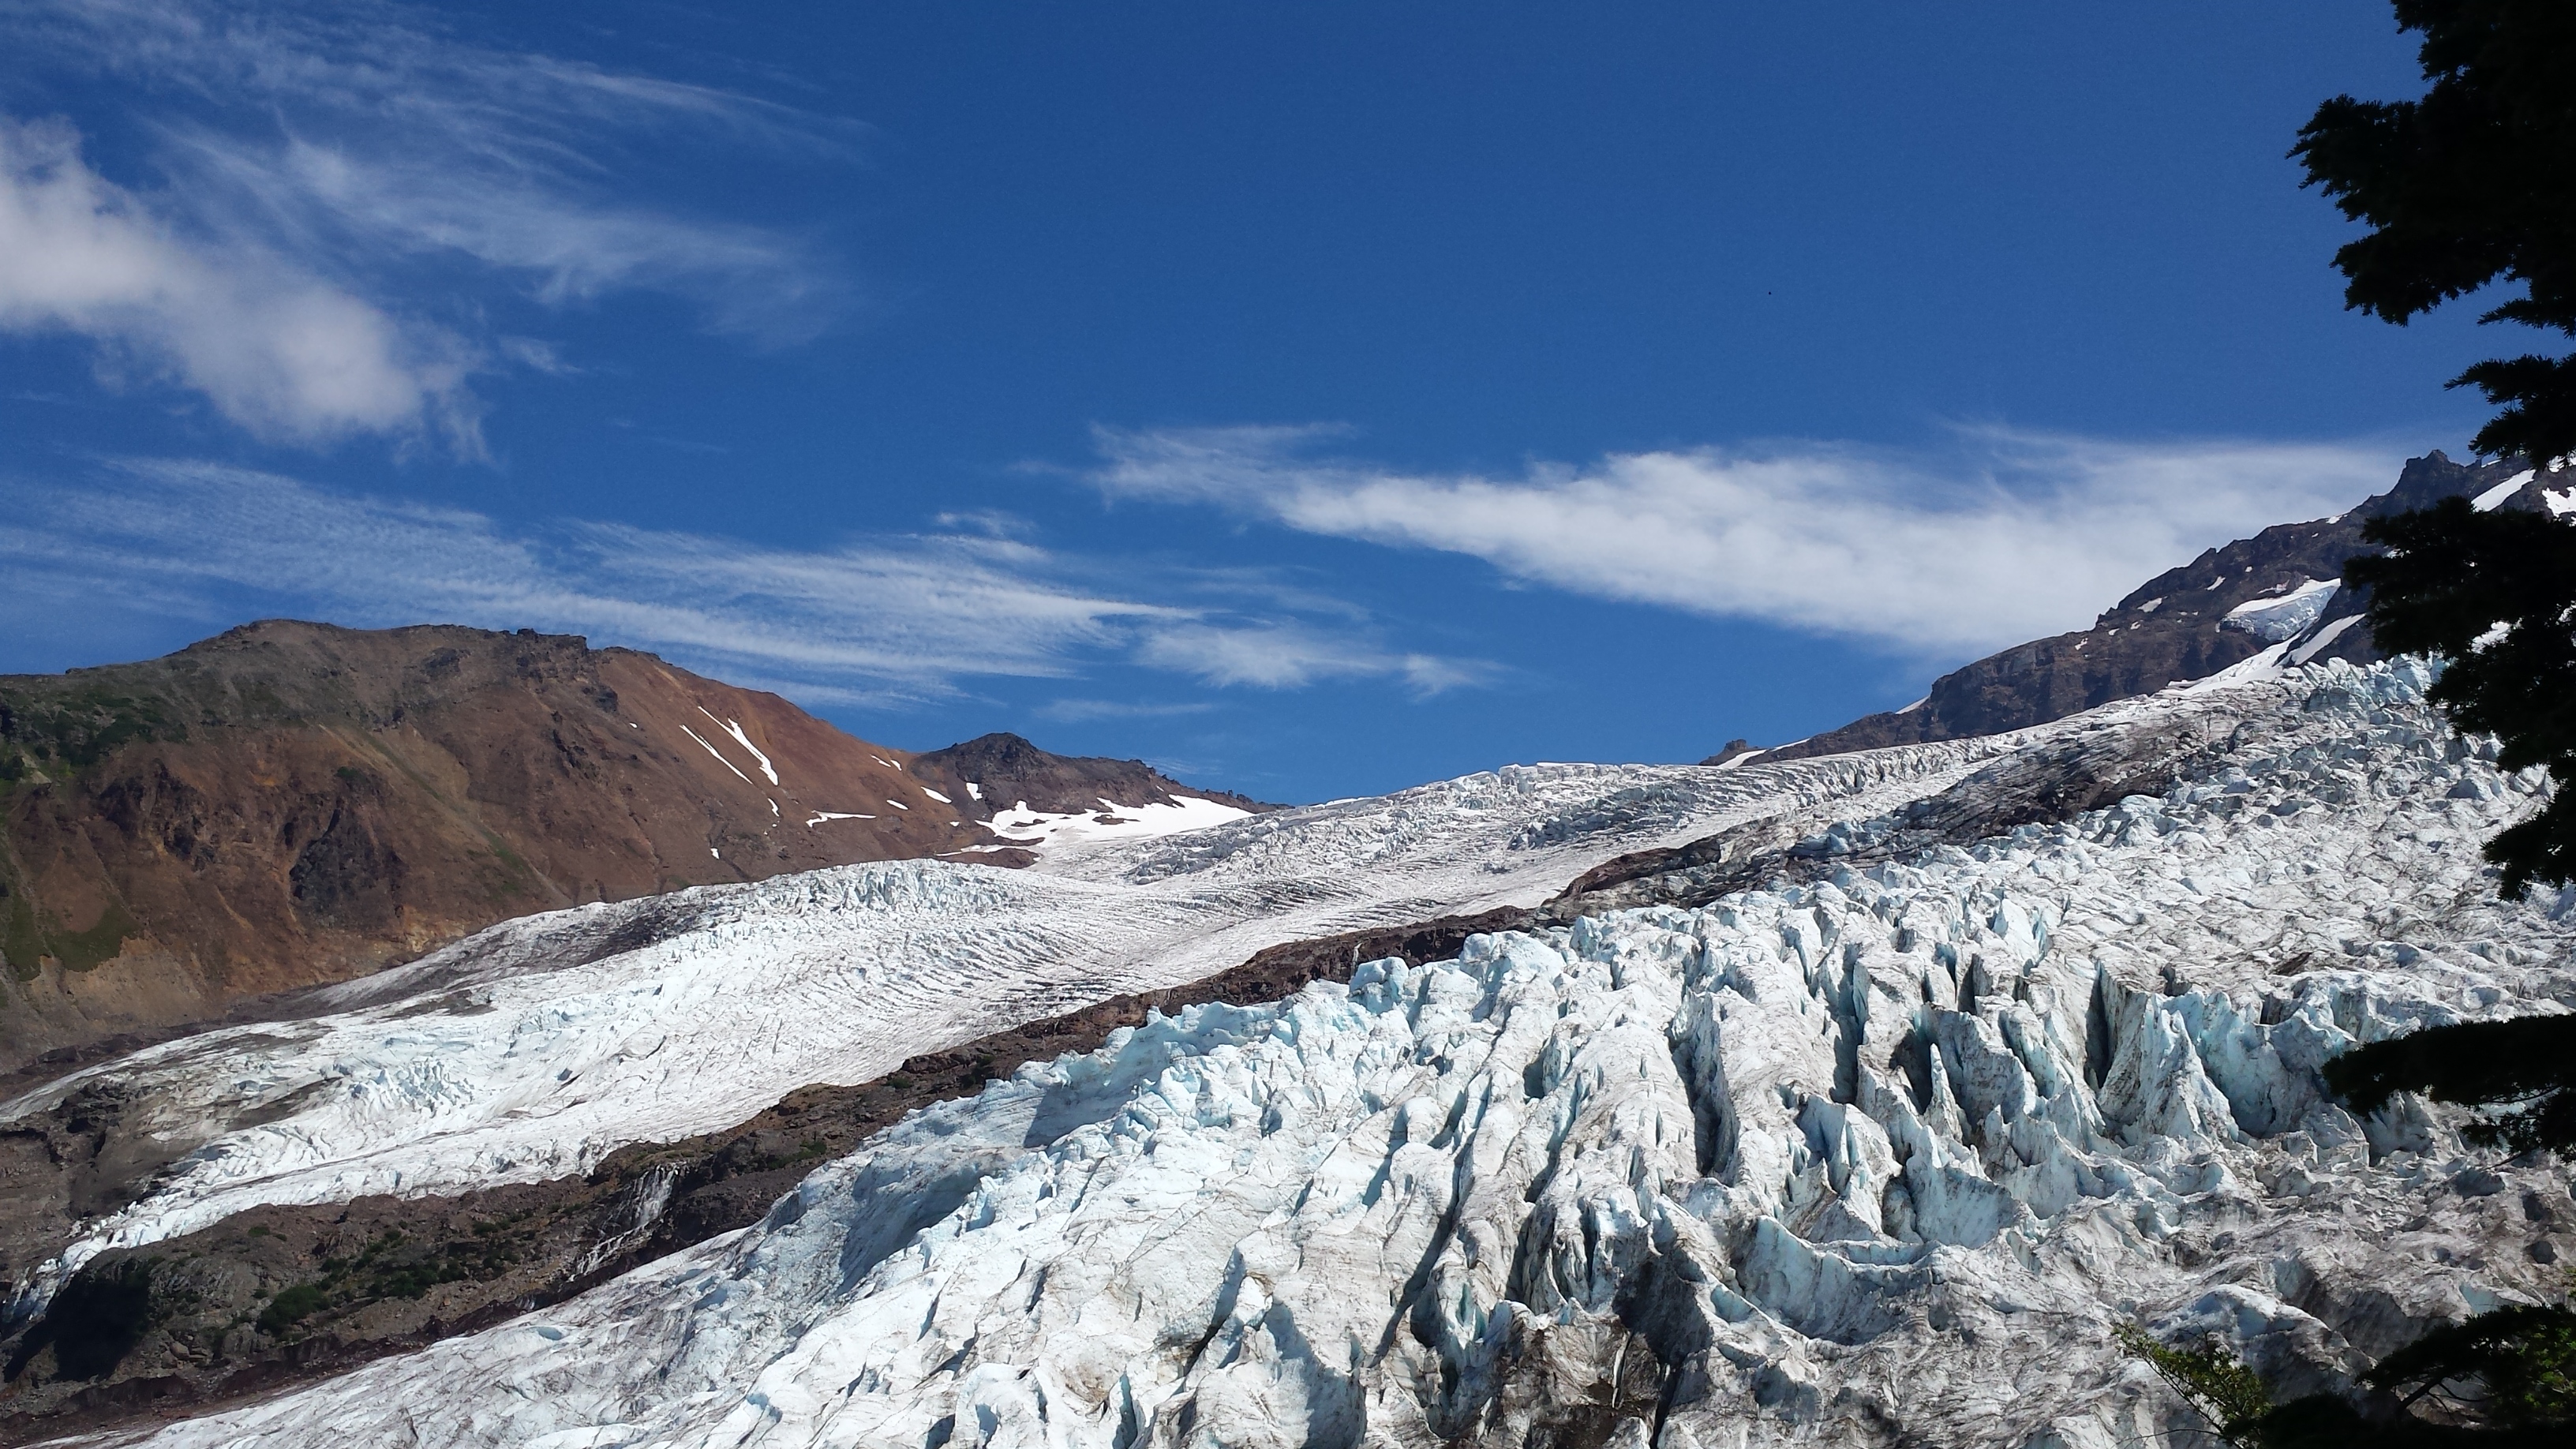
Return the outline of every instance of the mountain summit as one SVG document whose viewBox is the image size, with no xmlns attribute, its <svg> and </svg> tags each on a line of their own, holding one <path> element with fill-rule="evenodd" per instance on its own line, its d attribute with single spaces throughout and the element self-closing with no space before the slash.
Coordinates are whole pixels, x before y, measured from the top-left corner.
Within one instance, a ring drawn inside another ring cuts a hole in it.
<svg viewBox="0 0 2576 1449">
<path fill-rule="evenodd" d="M 1064 757 L 1041 749 L 1017 734 L 997 732 L 915 757 L 910 766 L 915 777 L 949 785 L 976 818 L 988 819 L 1017 805 L 1050 814 L 1097 811 L 1106 806 L 1172 805 L 1184 798 L 1206 799 L 1248 813 L 1280 808 L 1232 792 L 1202 790 L 1181 785 L 1138 760 Z"/>
<path fill-rule="evenodd" d="M 154 661 L 0 679 L 0 957 L 0 1069 L 50 1049 L 219 1015 L 245 998 L 350 978 L 526 913 L 857 862 L 948 854 L 1012 865 L 1035 858 L 986 823 L 995 812 L 963 787 L 993 752 L 982 741 L 924 757 L 850 737 L 775 695 L 719 683 L 631 649 L 591 649 L 581 637 L 429 626 L 370 631 L 275 619 L 243 626 Z M 1048 809 L 1169 802 L 1181 786 L 1133 762 L 1070 760 L 1018 742 L 1007 777 Z"/>
</svg>

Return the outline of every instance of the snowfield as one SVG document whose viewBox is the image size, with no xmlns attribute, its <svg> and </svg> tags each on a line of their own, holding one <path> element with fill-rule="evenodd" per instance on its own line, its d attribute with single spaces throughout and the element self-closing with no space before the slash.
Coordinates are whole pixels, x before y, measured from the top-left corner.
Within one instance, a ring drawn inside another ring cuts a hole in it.
<svg viewBox="0 0 2576 1449">
<path fill-rule="evenodd" d="M 649 1266 L 564 1305 L 268 1400 L 132 1437 L 176 1445 L 1027 1446 L 1988 1444 L 2095 1449 L 2186 1427 L 2168 1393 L 2110 1340 L 2117 1322 L 2218 1334 L 2288 1393 L 2331 1387 L 2434 1322 L 2549 1293 L 2576 1219 L 2563 1170 L 2464 1150 L 2452 1120 L 2408 1099 L 2361 1122 L 2322 1096 L 2316 1067 L 2338 1050 L 2423 1025 L 2576 1004 L 2568 897 L 2499 904 L 2476 844 L 2529 807 L 2540 780 L 2496 772 L 2490 744 L 2449 735 L 2421 698 L 2426 672 L 2407 660 L 2361 672 L 2339 663 L 2156 696 L 1978 748 L 2030 747 L 2149 721 L 2200 741 L 2169 790 L 1899 859 L 1853 866 L 1977 759 L 1906 751 L 1733 770 L 1511 772 L 1053 860 L 1054 875 L 875 866 L 707 893 L 682 934 L 577 965 L 645 909 L 567 913 L 489 932 L 336 1016 L 167 1053 L 145 1064 L 207 1112 L 326 1084 L 279 1123 L 218 1139 L 262 1168 L 229 1176 L 215 1152 L 126 1219 L 126 1233 L 399 1170 L 444 1182 L 523 1169 L 502 1155 L 628 1132 L 784 1055 L 853 1072 L 941 1029 L 1240 960 L 1244 942 L 1368 915 L 1538 898 L 1586 858 L 1785 809 L 1815 823 L 1799 870 L 1695 910 L 1651 905 L 1540 933 L 1475 937 L 1455 962 L 1377 964 L 1274 1005 L 1196 1007 L 915 1115 L 809 1177 L 758 1225 Z"/>
</svg>

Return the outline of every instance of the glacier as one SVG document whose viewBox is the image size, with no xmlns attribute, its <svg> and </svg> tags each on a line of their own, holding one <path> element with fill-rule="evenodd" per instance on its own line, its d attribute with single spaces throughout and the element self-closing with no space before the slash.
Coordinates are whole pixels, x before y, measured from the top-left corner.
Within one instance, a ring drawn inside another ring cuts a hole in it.
<svg viewBox="0 0 2576 1449">
<path fill-rule="evenodd" d="M 132 1130 L 174 1161 L 138 1200 L 84 1225 L 59 1254 L 12 1287 L 11 1316 L 27 1316 L 91 1256 L 189 1233 L 256 1205 L 331 1203 L 370 1193 L 435 1194 L 580 1174 L 629 1143 L 680 1139 L 740 1123 L 802 1085 L 871 1081 L 912 1057 L 1104 998 L 1197 980 L 1283 941 L 1539 900 L 1600 859 L 1758 818 L 1811 819 L 1878 808 L 1948 785 L 2011 746 L 1971 741 L 1727 774 L 1690 767 L 1516 766 L 1406 791 L 1124 840 L 1061 836 L 1027 872 L 931 859 L 865 864 L 533 916 L 497 926 L 410 965 L 303 996 L 288 1018 L 201 1033 L 70 1074 L 0 1106 L 0 1124 L 49 1109 L 98 1082 L 130 1089 Z"/>
<path fill-rule="evenodd" d="M 2169 789 L 1890 858 L 1876 852 L 1976 761 L 1898 763 L 1774 812 L 1807 826 L 1773 878 L 1698 905 L 1652 904 L 1469 941 L 1455 961 L 1375 963 L 1274 1004 L 1196 1006 L 915 1114 L 808 1177 L 757 1225 L 649 1265 L 569 1302 L 263 1401 L 109 1440 L 173 1445 L 916 1446 L 1985 1444 L 2104 1449 L 2190 1429 L 2172 1395 L 2111 1340 L 2116 1323 L 2220 1338 L 2284 1394 L 2348 1388 L 2357 1369 L 2440 1320 L 2564 1293 L 2554 1262 L 2576 1227 L 2564 1166 L 2467 1148 L 2454 1115 L 2409 1099 L 2359 1120 L 2324 1095 L 2316 1068 L 2338 1050 L 2433 1023 L 2570 1008 L 2574 894 L 2501 902 L 2476 846 L 2547 786 L 2494 768 L 2494 742 L 2451 734 L 2422 700 L 2430 672 L 2404 661 L 2242 673 L 2003 741 L 2014 749 L 2123 721 L 2161 723 L 2192 741 Z M 1608 778 L 1460 827 L 1428 811 L 1413 842 L 1386 801 L 1260 831 L 1252 821 L 1091 857 L 1087 874 L 995 878 L 876 867 L 742 889 L 682 940 L 754 950 L 762 913 L 913 890 L 902 933 L 937 960 L 1012 911 L 1066 910 L 1306 879 L 1284 863 L 1384 854 L 1417 882 L 1549 841 L 1683 835 L 1751 803 L 1616 801 Z M 547 994 L 590 918 L 515 926 L 419 968 L 407 991 L 500 992 L 515 961 Z M 540 1073 L 593 1038 L 505 1032 Z M 748 972 L 724 1029 L 759 1055 L 757 1030 L 756 993 Z M 1758 766 L 1677 780 L 1764 788 Z M 985 990 L 1076 989 L 1025 970 Z M 639 994 L 673 962 L 599 988 Z M 1164 950 L 1148 917 L 1123 949 Z"/>
</svg>

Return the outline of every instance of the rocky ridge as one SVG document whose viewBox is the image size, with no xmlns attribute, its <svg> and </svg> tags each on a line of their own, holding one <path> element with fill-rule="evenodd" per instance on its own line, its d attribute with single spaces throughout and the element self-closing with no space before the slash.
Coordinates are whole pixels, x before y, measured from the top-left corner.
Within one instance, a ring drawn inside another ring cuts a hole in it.
<svg viewBox="0 0 2576 1449">
<path fill-rule="evenodd" d="M 1997 733 L 2042 724 L 2111 702 L 2215 674 L 2278 644 L 2290 643 L 2299 663 L 2338 658 L 2364 664 L 2379 658 L 2358 616 L 2364 600 L 2337 585 L 2346 560 L 2368 550 L 2360 529 L 2371 518 L 2420 508 L 2455 494 L 2482 498 L 2516 478 L 2522 485 L 2486 501 L 2489 507 L 2549 510 L 2548 490 L 2560 480 L 2539 477 L 2517 460 L 2460 465 L 2438 450 L 2408 462 L 2394 487 L 2333 518 L 2278 526 L 2214 549 L 2137 587 L 2086 630 L 2023 643 L 1936 679 L 1924 699 L 1901 710 L 1876 714 L 1767 753 L 1792 758 Z M 1746 752 L 1738 740 L 1703 762 L 1715 765 Z"/>
<path fill-rule="evenodd" d="M 1016 734 L 998 732 L 910 758 L 909 770 L 916 778 L 940 787 L 970 819 L 988 820 L 1019 805 L 1048 815 L 1111 811 L 1121 806 L 1171 805 L 1184 798 L 1208 800 L 1250 814 L 1281 808 L 1236 793 L 1180 785 L 1139 760 L 1064 757 L 1044 751 Z"/>
</svg>

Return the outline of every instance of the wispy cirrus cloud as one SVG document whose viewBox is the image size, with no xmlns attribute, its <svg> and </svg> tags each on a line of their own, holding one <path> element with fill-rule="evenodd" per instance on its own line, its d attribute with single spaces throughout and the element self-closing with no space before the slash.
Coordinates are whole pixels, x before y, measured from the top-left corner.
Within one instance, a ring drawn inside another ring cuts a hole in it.
<svg viewBox="0 0 2576 1449">
<path fill-rule="evenodd" d="M 1060 723 L 1081 723 L 1101 720 L 1163 718 L 1207 713 L 1215 707 L 1211 701 L 1151 701 L 1062 698 L 1039 706 L 1034 712 L 1038 717 Z"/>
<path fill-rule="evenodd" d="M 540 342 L 475 336 L 476 287 L 500 286 L 552 307 L 626 291 L 662 292 L 696 304 L 709 327 L 765 346 L 795 342 L 831 324 L 850 300 L 844 271 L 807 236 L 640 198 L 630 176 L 675 147 L 846 160 L 862 129 L 740 94 L 460 41 L 435 12 L 372 0 L 254 5 L 216 0 L 23 0 L 0 8 L 0 74 L 85 77 L 142 136 L 137 178 L 110 179 L 69 119 L 19 120 L 0 139 L 0 328 L 70 332 L 97 340 L 110 376 L 157 375 L 204 394 L 224 416 L 268 440 L 314 443 L 358 433 L 444 437 L 475 452 L 470 373 L 503 362 L 560 373 L 568 364 Z"/>
<path fill-rule="evenodd" d="M 1221 687 L 1292 688 L 1327 679 L 1388 678 L 1423 693 L 1478 679 L 1482 666 L 1383 647 L 1368 624 L 1343 615 L 1301 619 L 1190 572 L 1066 556 L 1020 538 L 954 530 L 858 537 L 828 548 L 784 548 L 695 533 L 578 521 L 517 528 L 473 511 L 351 495 L 274 473 L 190 459 L 115 459 L 67 485 L 10 480 L 11 510 L 0 521 L 0 565 L 20 598 L 116 597 L 135 608 L 229 623 L 254 612 L 312 614 L 359 626 L 452 621 L 496 628 L 539 627 L 657 651 L 728 678 L 821 699 L 884 704 L 952 695 L 974 677 L 1076 678 L 1105 665 L 1138 665 Z"/>
<path fill-rule="evenodd" d="M 1515 579 L 1593 597 L 1761 621 L 1925 655 L 1979 652 L 2080 626 L 2132 587 L 2206 548 L 2275 523 L 2332 514 L 2391 484 L 2402 452 L 2366 443 L 2132 442 L 1986 428 L 1958 430 L 1948 446 L 1910 451 L 1815 442 L 1611 455 L 1587 466 L 1535 465 L 1516 477 L 1430 473 L 1387 467 L 1327 451 L 1349 434 L 1331 427 L 1239 427 L 1195 430 L 1096 431 L 1101 462 L 1084 476 L 1113 497 L 1215 505 L 1308 533 L 1477 556 Z"/>
<path fill-rule="evenodd" d="M 1137 658 L 1149 666 L 1194 676 L 1212 684 L 1295 689 L 1318 681 L 1393 677 L 1422 696 L 1485 682 L 1494 672 L 1488 665 L 1424 654 L 1394 652 L 1298 621 L 1229 625 L 1190 621 L 1156 629 L 1142 642 Z"/>
<path fill-rule="evenodd" d="M 217 248 L 185 239 L 135 195 L 91 171 L 69 126 L 56 123 L 18 124 L 0 117 L 0 330 L 83 335 L 103 347 L 102 366 L 111 371 L 163 376 L 205 395 L 221 412 L 257 435 L 294 442 L 324 442 L 354 433 L 442 433 L 467 453 L 475 450 L 475 411 L 464 387 L 467 347 L 443 329 L 415 327 L 276 254 L 254 247 Z"/>
</svg>

